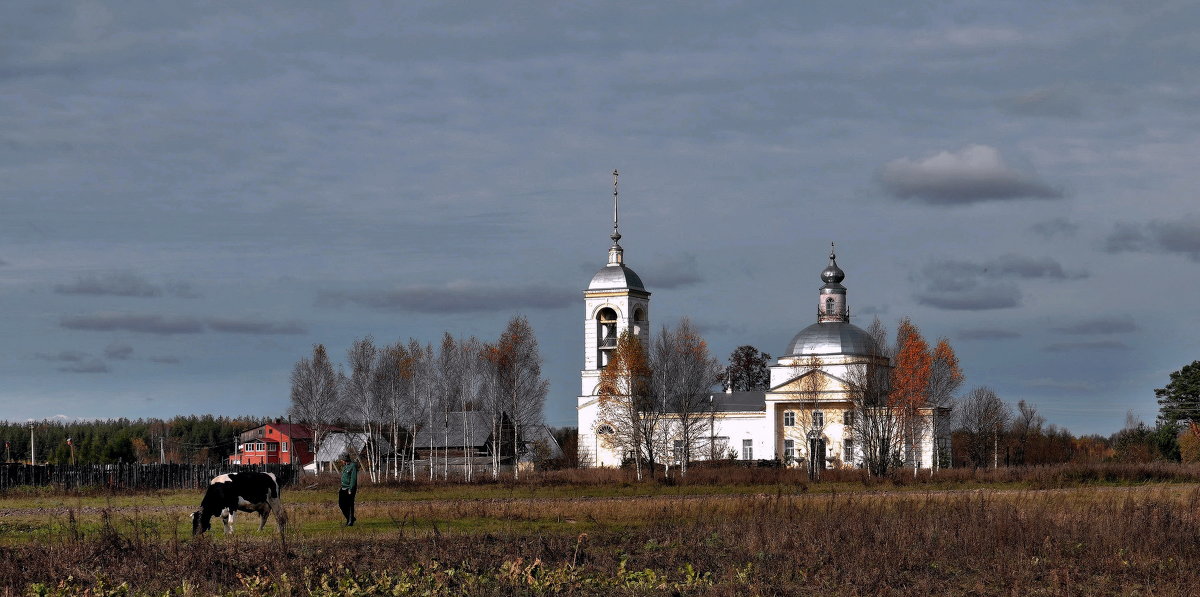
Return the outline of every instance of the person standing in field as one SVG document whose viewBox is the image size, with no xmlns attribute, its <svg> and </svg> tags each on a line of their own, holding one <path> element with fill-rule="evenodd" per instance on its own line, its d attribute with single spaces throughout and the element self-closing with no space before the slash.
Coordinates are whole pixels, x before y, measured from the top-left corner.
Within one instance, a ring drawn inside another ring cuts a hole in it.
<svg viewBox="0 0 1200 597">
<path fill-rule="evenodd" d="M 345 526 L 353 526 L 356 520 L 354 513 L 358 481 L 358 463 L 343 456 L 340 460 L 343 466 L 338 500 L 339 506 L 346 520 Z"/>
</svg>

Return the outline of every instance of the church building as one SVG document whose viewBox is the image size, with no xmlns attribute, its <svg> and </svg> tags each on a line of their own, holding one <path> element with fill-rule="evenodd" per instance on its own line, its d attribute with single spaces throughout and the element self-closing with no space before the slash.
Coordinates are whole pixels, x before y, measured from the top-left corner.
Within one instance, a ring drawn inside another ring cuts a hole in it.
<svg viewBox="0 0 1200 597">
<path fill-rule="evenodd" d="M 744 460 L 776 459 L 793 466 L 821 468 L 862 465 L 862 446 L 855 446 L 855 415 L 864 411 L 853 402 L 856 375 L 861 378 L 864 367 L 891 367 L 888 359 L 869 333 L 851 323 L 844 275 L 831 248 L 828 264 L 820 274 L 816 322 L 800 330 L 789 342 L 783 355 L 770 368 L 770 388 L 764 391 L 715 392 L 711 395 L 708 438 L 692 454 L 693 460 L 734 458 Z M 614 171 L 613 229 L 607 264 L 595 274 L 584 292 L 584 366 L 581 372 L 581 392 L 577 403 L 580 459 L 587 466 L 620 466 L 624 458 L 610 437 L 615 427 L 602 418 L 598 388 L 601 374 L 617 345 L 618 336 L 628 329 L 648 348 L 650 341 L 650 293 L 638 275 L 626 265 L 618 228 L 617 194 Z M 911 424 L 912 442 L 896 442 L 895 460 L 920 468 L 932 467 L 935 456 L 931 410 L 922 408 L 917 414 L 918 424 Z"/>
</svg>

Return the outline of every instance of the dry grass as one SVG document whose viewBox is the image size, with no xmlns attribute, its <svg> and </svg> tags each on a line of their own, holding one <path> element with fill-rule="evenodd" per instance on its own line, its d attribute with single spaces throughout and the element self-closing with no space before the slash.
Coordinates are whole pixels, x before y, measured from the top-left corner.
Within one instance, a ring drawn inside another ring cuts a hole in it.
<svg viewBox="0 0 1200 597">
<path fill-rule="evenodd" d="M 1199 488 L 1193 484 L 1029 490 L 1024 489 L 864 491 L 816 493 L 780 483 L 773 492 L 755 494 L 581 498 L 431 499 L 421 501 L 363 503 L 355 529 L 337 528 L 336 507 L 316 501 L 292 505 L 294 525 L 285 550 L 274 532 L 253 533 L 243 518 L 236 536 L 185 537 L 173 514 L 137 515 L 119 509 L 85 525 L 66 523 L 37 543 L 0 548 L 0 583 L 13 594 L 39 590 L 47 594 L 105 593 L 121 586 L 146 595 L 188 590 L 198 594 L 290 595 L 361 594 L 502 595 L 518 594 L 735 595 L 831 594 L 838 595 L 1072 595 L 1191 595 L 1200 584 Z M 1151 469 L 1099 471 L 1097 480 L 1115 474 L 1126 483 L 1164 472 Z M 1059 470 L 1043 481 L 1078 478 L 1069 470 Z"/>
</svg>

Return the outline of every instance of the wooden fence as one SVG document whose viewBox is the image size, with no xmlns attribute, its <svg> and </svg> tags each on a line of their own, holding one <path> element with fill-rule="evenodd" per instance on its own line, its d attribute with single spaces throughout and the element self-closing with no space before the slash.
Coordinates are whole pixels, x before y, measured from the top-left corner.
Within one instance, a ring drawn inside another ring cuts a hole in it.
<svg viewBox="0 0 1200 597">
<path fill-rule="evenodd" d="M 101 487 L 115 489 L 193 489 L 206 487 L 214 476 L 227 473 L 249 471 L 260 471 L 274 474 L 282 487 L 298 481 L 297 469 L 293 466 L 276 464 L 254 465 L 142 464 L 64 465 L 34 465 L 9 463 L 0 465 L 0 491 L 19 486 L 53 486 L 69 489 L 84 487 Z"/>
</svg>

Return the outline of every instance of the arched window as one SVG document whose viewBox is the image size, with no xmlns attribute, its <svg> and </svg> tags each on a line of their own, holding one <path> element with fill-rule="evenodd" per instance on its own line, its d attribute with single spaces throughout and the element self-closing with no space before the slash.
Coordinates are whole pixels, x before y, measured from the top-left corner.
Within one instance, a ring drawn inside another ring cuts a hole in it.
<svg viewBox="0 0 1200 597">
<path fill-rule="evenodd" d="M 611 425 L 603 424 L 598 426 L 596 432 L 598 434 L 604 435 L 616 433 Z"/>
<path fill-rule="evenodd" d="M 606 307 L 597 312 L 596 324 L 597 326 L 596 333 L 598 354 L 597 356 L 599 368 L 603 368 L 608 364 L 611 351 L 617 346 L 617 314 L 612 308 Z"/>
<path fill-rule="evenodd" d="M 646 330 L 646 320 L 645 309 L 639 307 L 634 310 L 633 321 L 634 319 L 633 332 L 636 335 L 640 335 L 645 328 Z"/>
<path fill-rule="evenodd" d="M 833 297 L 828 297 L 826 300 L 826 314 L 831 315 L 835 314 L 834 308 L 835 304 L 835 301 Z"/>
</svg>

